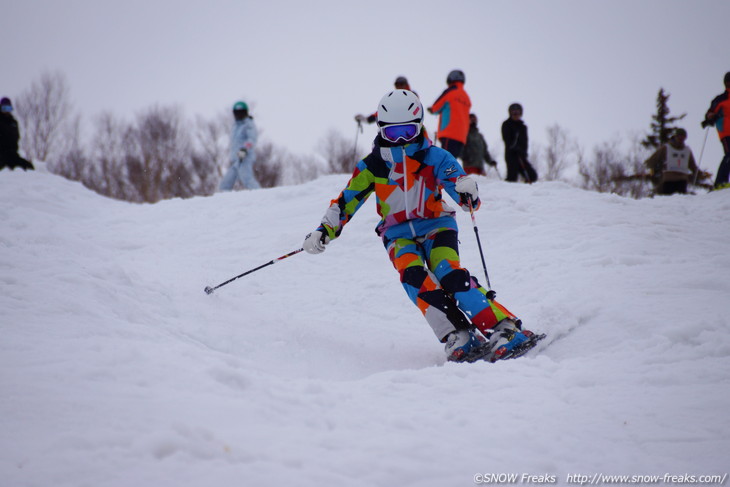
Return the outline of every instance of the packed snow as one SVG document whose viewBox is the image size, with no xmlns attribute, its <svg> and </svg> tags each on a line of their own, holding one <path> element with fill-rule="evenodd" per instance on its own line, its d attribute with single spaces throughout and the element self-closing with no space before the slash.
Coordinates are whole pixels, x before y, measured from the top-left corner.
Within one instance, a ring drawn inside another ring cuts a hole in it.
<svg viewBox="0 0 730 487">
<path fill-rule="evenodd" d="M 47 171 L 40 163 L 38 172 L 0 172 L 0 485 L 9 487 L 386 486 L 456 487 L 498 482 L 566 484 L 623 475 L 648 484 L 651 474 L 670 484 L 673 476 L 700 476 L 719 485 L 730 471 L 730 215 L 730 191 L 637 200 L 581 190 L 564 183 L 511 184 L 479 176 L 483 206 L 476 216 L 491 283 L 499 299 L 530 328 L 549 336 L 525 357 L 496 363 L 446 363 L 443 348 L 407 297 L 374 229 L 378 219 L 371 199 L 323 255 L 298 254 L 236 280 L 207 296 L 202 290 L 297 249 L 345 183 L 348 175 L 331 175 L 300 185 L 141 205 L 107 199 Z M 469 214 L 459 212 L 462 263 L 483 282 L 484 276 Z"/>
</svg>

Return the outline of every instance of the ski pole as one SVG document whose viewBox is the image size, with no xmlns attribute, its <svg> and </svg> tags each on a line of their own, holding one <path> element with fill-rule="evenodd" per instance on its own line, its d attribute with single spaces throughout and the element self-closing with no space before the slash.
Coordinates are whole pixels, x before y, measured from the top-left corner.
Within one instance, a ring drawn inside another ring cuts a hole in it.
<svg viewBox="0 0 730 487">
<path fill-rule="evenodd" d="M 709 132 L 710 126 L 707 126 L 705 132 L 704 142 L 703 143 L 699 159 L 697 163 L 697 170 L 695 175 L 694 182 L 693 184 L 696 185 L 700 170 L 701 166 L 701 163 L 704 151 L 708 136 Z"/>
<path fill-rule="evenodd" d="M 528 172 L 525 164 L 525 160 L 521 157 L 519 157 L 520 165 L 520 166 L 522 170 L 522 174 L 525 179 L 527 183 L 531 185 L 533 182 Z"/>
<path fill-rule="evenodd" d="M 358 159 L 357 154 L 357 144 L 359 133 L 363 133 L 362 122 L 359 120 L 357 120 L 357 125 L 355 141 L 353 151 L 353 161 L 357 162 Z"/>
<path fill-rule="evenodd" d="M 303 248 L 299 248 L 299 249 L 277 258 L 255 268 L 245 272 L 226 281 L 214 287 L 206 286 L 204 289 L 205 293 L 210 295 L 217 289 L 237 279 L 259 270 L 270 265 L 272 265 L 279 261 L 294 255 L 304 250 Z"/>
<path fill-rule="evenodd" d="M 469 196 L 469 208 L 475 234 L 478 246 L 485 275 L 487 286 L 488 291 L 486 296 L 490 300 L 494 300 L 496 297 L 496 292 L 491 289 L 491 284 L 489 279 L 486 265 L 484 255 L 481 244 L 477 226 L 474 213 L 472 202 Z"/>
</svg>

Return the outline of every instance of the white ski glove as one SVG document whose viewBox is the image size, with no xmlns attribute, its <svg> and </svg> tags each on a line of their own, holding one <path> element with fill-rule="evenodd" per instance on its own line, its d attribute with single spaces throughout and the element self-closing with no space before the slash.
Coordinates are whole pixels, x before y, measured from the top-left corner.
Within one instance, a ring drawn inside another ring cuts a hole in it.
<svg viewBox="0 0 730 487">
<path fill-rule="evenodd" d="M 462 176 L 455 182 L 455 191 L 460 194 L 461 199 L 460 203 L 462 208 L 465 211 L 469 211 L 469 202 L 471 199 L 472 206 L 476 208 L 476 205 L 479 197 L 477 184 L 475 180 L 469 176 Z"/>
<path fill-rule="evenodd" d="M 248 150 L 245 148 L 240 148 L 238 152 L 238 156 L 240 161 L 244 160 L 248 153 Z"/>
<path fill-rule="evenodd" d="M 317 230 L 312 232 L 306 236 L 303 245 L 305 251 L 311 254 L 318 254 L 324 252 L 326 246 L 330 241 L 329 236 L 321 231 Z"/>
</svg>

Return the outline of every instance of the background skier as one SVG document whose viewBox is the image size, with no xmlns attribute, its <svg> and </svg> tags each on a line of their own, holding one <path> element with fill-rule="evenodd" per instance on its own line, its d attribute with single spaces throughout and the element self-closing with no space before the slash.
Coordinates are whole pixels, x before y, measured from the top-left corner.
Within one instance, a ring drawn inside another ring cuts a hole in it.
<svg viewBox="0 0 730 487">
<path fill-rule="evenodd" d="M 404 76 L 398 76 L 394 83 L 394 88 L 397 89 L 412 91 L 409 84 L 408 79 Z M 359 123 L 365 122 L 369 124 L 374 123 L 377 119 L 377 111 L 367 116 L 360 114 L 355 115 L 355 120 Z"/>
<path fill-rule="evenodd" d="M 12 115 L 13 107 L 10 99 L 5 97 L 0 100 L 0 170 L 7 167 L 12 170 L 18 167 L 24 170 L 35 169 L 31 162 L 21 157 L 18 153 L 20 134 L 17 121 Z"/>
<path fill-rule="evenodd" d="M 434 146 L 422 135 L 423 108 L 415 93 L 405 90 L 396 90 L 384 95 L 378 106 L 379 135 L 375 139 L 372 152 L 358 163 L 349 181 L 338 197 L 332 200 L 318 228 L 306 237 L 303 246 L 308 253 L 316 254 L 324 251 L 327 244 L 339 236 L 344 227 L 372 193 L 376 193 L 376 209 L 381 218 L 376 230 L 382 241 L 409 297 L 418 307 L 438 339 L 444 344 L 448 360 L 461 361 L 490 353 L 492 359 L 500 358 L 528 340 L 529 332 L 520 330 L 521 322 L 503 306 L 487 297 L 487 292 L 465 268 L 461 267 L 458 250 L 458 230 L 454 211 L 442 199 L 443 189 L 466 211 L 480 206 L 476 181 L 465 174 L 459 163 L 449 152 Z M 474 325 L 489 341 L 474 331 Z"/>
<path fill-rule="evenodd" d="M 728 184 L 730 176 L 730 72 L 727 72 L 724 77 L 725 92 L 719 95 L 713 99 L 702 123 L 703 128 L 714 124 L 715 125 L 724 150 L 724 156 L 718 168 L 714 186 L 717 189 Z"/>
<path fill-rule="evenodd" d="M 233 110 L 234 122 L 232 127 L 229 157 L 231 165 L 220 183 L 220 191 L 231 191 L 238 179 L 245 189 L 259 189 L 260 185 L 253 172 L 253 167 L 256 160 L 255 147 L 257 140 L 257 130 L 252 117 L 248 114 L 248 105 L 241 101 L 234 103 Z"/>
<path fill-rule="evenodd" d="M 465 145 L 461 155 L 464 169 L 467 174 L 485 174 L 484 165 L 485 162 L 491 166 L 496 166 L 496 162 L 491 158 L 486 141 L 478 128 L 478 117 L 473 113 L 469 115 L 470 119 L 470 126 Z"/>
<path fill-rule="evenodd" d="M 503 139 L 505 146 L 505 160 L 507 167 L 507 172 L 506 181 L 512 182 L 516 182 L 521 174 L 527 183 L 537 182 L 538 174 L 528 160 L 528 130 L 522 119 L 523 109 L 519 103 L 513 103 L 508 108 L 509 118 L 503 122 L 501 130 Z"/>
<path fill-rule="evenodd" d="M 691 150 L 685 143 L 687 136 L 686 130 L 677 128 L 667 144 L 661 146 L 644 162 L 652 173 L 655 186 L 655 193 L 661 195 L 670 195 L 676 193 L 686 193 L 689 179 L 696 176 L 698 169 Z"/>
<path fill-rule="evenodd" d="M 455 157 L 459 157 L 465 143 L 469 129 L 469 115 L 471 107 L 470 99 L 464 88 L 465 76 L 462 70 L 452 70 L 448 75 L 446 80 L 448 87 L 438 98 L 428 110 L 433 114 L 439 114 L 439 123 L 436 135 L 441 143 L 441 147 L 448 151 Z"/>
</svg>

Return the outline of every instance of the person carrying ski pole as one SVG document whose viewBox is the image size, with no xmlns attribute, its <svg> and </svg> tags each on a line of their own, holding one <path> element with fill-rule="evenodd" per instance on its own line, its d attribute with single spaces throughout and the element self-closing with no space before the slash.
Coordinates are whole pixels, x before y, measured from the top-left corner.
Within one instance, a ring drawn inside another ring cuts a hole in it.
<svg viewBox="0 0 730 487">
<path fill-rule="evenodd" d="M 433 145 L 423 134 L 423 105 L 413 92 L 401 89 L 389 92 L 380 101 L 377 111 L 379 132 L 374 141 L 372 152 L 358 162 L 350 179 L 342 191 L 330 204 L 317 228 L 306 236 L 302 247 L 307 253 L 316 254 L 323 252 L 328 244 L 339 236 L 345 226 L 372 193 L 376 193 L 376 209 L 381 218 L 376 229 L 410 299 L 418 307 L 439 341 L 445 344 L 446 358 L 451 361 L 469 361 L 489 355 L 489 360 L 505 358 L 535 335 L 521 328 L 521 321 L 497 301 L 488 298 L 488 291 L 460 264 L 458 244 L 458 229 L 454 211 L 441 197 L 444 190 L 466 211 L 480 208 L 480 201 L 476 181 L 464 172 L 457 160 L 447 151 Z"/>
<path fill-rule="evenodd" d="M 362 123 L 365 122 L 371 124 L 377 121 L 377 111 L 367 116 L 358 113 L 355 117 L 355 121 L 357 122 L 361 132 L 362 132 Z M 407 90 L 412 92 L 418 96 L 418 93 L 411 89 L 408 81 L 405 76 L 398 76 L 394 82 L 394 88 L 396 89 Z M 422 128 L 425 137 L 430 139 L 429 135 L 425 127 Z"/>
<path fill-rule="evenodd" d="M 714 184 L 714 189 L 718 189 L 727 187 L 730 179 L 730 72 L 727 72 L 724 77 L 725 92 L 719 95 L 713 99 L 702 123 L 703 128 L 715 125 L 724 150 L 724 156 L 719 166 Z"/>
<path fill-rule="evenodd" d="M 377 121 L 377 111 L 371 114 L 366 116 L 362 114 L 355 115 L 355 121 L 359 124 L 366 123 L 371 124 Z M 415 91 L 411 90 L 408 80 L 405 76 L 398 76 L 394 82 L 394 89 L 402 89 L 412 91 L 417 94 Z"/>
</svg>

